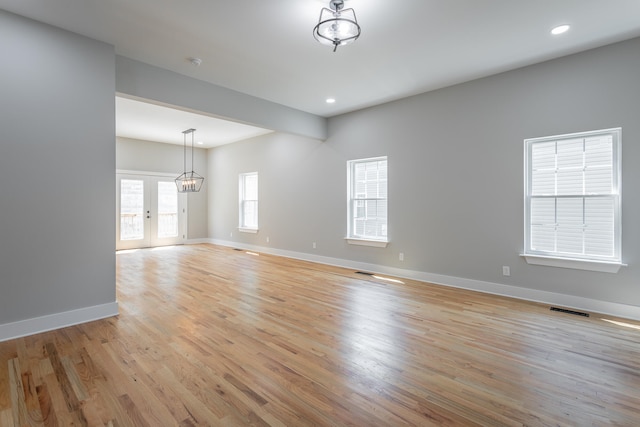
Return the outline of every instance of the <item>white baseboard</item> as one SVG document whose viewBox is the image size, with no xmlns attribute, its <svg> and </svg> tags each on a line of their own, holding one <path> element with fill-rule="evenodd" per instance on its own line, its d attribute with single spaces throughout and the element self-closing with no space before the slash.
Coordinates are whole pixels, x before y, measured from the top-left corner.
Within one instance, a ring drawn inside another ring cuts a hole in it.
<svg viewBox="0 0 640 427">
<path fill-rule="evenodd" d="M 0 342 L 66 327 L 118 315 L 118 301 L 115 302 L 63 312 L 19 321 L 0 325 Z"/>
<path fill-rule="evenodd" d="M 212 239 L 206 238 L 198 238 L 196 239 L 186 239 L 184 242 L 184 244 L 195 244 L 208 243 L 212 243 Z"/>
<path fill-rule="evenodd" d="M 640 307 L 636 306 L 581 297 L 515 286 L 417 271 L 403 269 L 336 258 L 321 256 L 305 253 L 237 243 L 229 241 L 214 239 L 199 239 L 198 243 L 209 243 L 297 259 L 380 274 L 384 274 L 446 286 L 459 288 L 557 306 L 636 320 L 640 320 Z"/>
</svg>

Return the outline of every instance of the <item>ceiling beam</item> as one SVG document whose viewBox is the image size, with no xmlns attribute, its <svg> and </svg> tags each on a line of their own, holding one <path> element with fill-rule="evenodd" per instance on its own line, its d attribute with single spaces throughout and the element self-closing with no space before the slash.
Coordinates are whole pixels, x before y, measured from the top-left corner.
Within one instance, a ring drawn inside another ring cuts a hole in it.
<svg viewBox="0 0 640 427">
<path fill-rule="evenodd" d="M 269 101 L 196 79 L 171 71 L 121 56 L 116 56 L 116 91 L 120 94 L 133 98 L 149 100 L 160 104 L 173 106 L 190 111 L 282 132 L 323 140 L 327 139 L 327 119 Z"/>
</svg>

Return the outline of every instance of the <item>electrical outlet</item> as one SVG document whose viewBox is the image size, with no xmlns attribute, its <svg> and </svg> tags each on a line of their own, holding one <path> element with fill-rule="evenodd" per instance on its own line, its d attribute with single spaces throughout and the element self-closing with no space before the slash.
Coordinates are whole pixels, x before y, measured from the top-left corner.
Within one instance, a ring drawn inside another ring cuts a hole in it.
<svg viewBox="0 0 640 427">
<path fill-rule="evenodd" d="M 268 237 L 266 237 L 266 242 L 269 243 L 270 242 L 270 238 Z"/>
<path fill-rule="evenodd" d="M 233 232 L 230 232 L 230 237 L 233 237 Z"/>
<path fill-rule="evenodd" d="M 510 276 L 510 267 L 508 266 L 503 266 L 502 269 L 503 276 Z"/>
<path fill-rule="evenodd" d="M 312 245 L 313 249 L 316 249 L 316 242 L 313 242 Z"/>
<path fill-rule="evenodd" d="M 399 259 L 400 261 L 404 261 L 404 253 L 399 253 Z"/>
</svg>

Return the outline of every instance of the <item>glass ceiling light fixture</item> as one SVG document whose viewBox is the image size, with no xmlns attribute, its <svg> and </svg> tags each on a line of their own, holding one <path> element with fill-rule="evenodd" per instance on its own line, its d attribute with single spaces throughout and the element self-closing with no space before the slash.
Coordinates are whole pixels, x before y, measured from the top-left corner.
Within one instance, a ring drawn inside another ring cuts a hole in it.
<svg viewBox="0 0 640 427">
<path fill-rule="evenodd" d="M 554 35 L 558 35 L 566 33 L 570 28 L 570 25 L 566 24 L 565 24 L 554 27 L 551 31 L 551 34 Z"/>
<path fill-rule="evenodd" d="M 358 23 L 353 9 L 344 9 L 344 0 L 330 0 L 329 5 L 330 9 L 326 8 L 322 9 L 320 15 L 319 22 L 314 28 L 313 33 L 316 40 L 322 44 L 329 45 L 334 47 L 333 51 L 335 52 L 337 47 L 351 43 L 357 39 L 360 35 L 361 29 Z"/>
<path fill-rule="evenodd" d="M 184 168 L 184 172 L 179 176 L 175 180 L 178 192 L 182 193 L 199 192 L 202 186 L 205 177 L 203 177 L 193 171 L 194 147 L 194 134 L 196 129 L 188 129 L 182 132 L 184 137 L 183 152 Z M 191 165 L 192 171 L 187 172 L 186 163 L 186 142 L 187 134 L 191 134 Z"/>
</svg>

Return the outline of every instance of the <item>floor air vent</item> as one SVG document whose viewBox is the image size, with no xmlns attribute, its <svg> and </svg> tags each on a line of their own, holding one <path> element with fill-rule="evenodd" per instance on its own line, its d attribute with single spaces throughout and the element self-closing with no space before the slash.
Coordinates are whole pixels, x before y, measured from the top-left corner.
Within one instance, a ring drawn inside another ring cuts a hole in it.
<svg viewBox="0 0 640 427">
<path fill-rule="evenodd" d="M 235 248 L 232 250 L 239 251 L 243 251 L 243 249 Z"/>
<path fill-rule="evenodd" d="M 358 271 L 357 271 L 354 273 L 368 276 L 372 276 L 374 275 L 373 273 Z"/>
<path fill-rule="evenodd" d="M 552 311 L 556 311 L 569 314 L 581 316 L 585 317 L 589 317 L 589 314 L 584 312 L 576 311 L 562 308 L 554 307 L 550 307 L 551 312 Z"/>
</svg>

